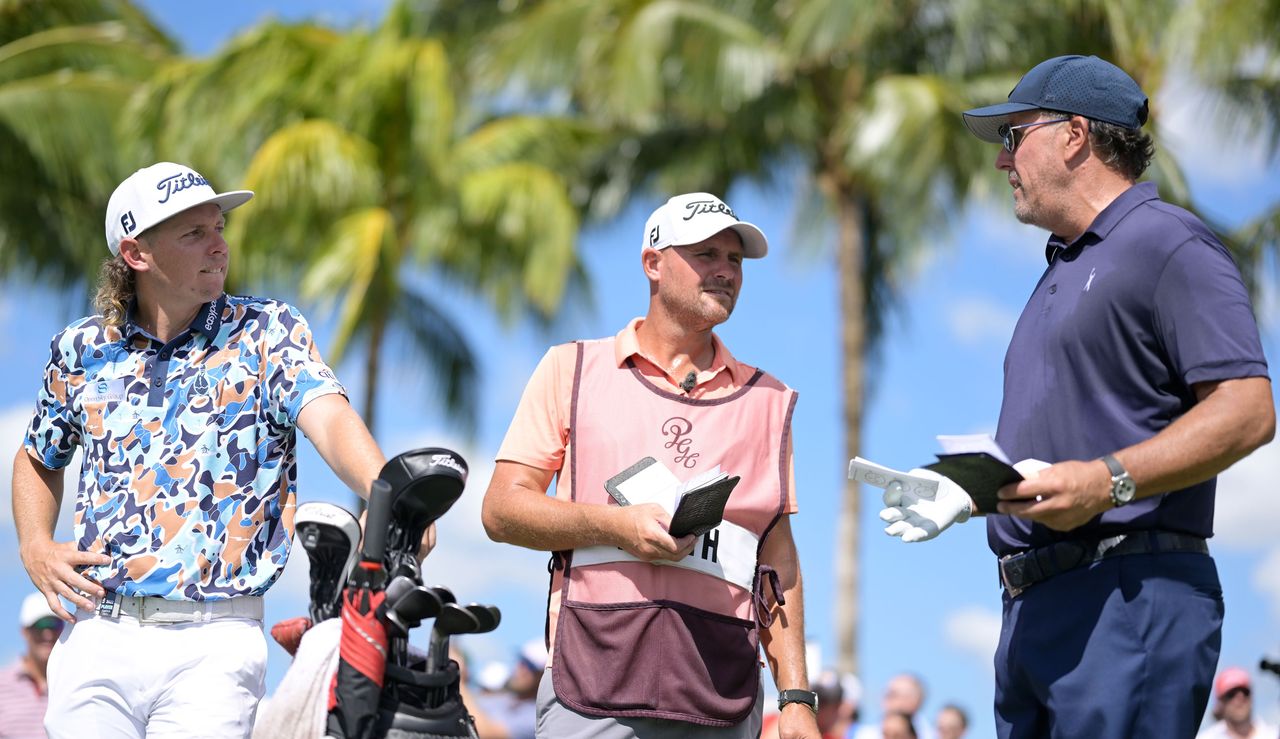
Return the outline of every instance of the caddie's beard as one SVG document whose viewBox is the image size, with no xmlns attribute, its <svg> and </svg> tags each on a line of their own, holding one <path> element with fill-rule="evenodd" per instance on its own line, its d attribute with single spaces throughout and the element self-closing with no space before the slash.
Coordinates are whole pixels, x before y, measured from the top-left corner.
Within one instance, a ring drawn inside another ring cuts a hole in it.
<svg viewBox="0 0 1280 739">
<path fill-rule="evenodd" d="M 660 290 L 660 297 L 667 313 L 675 319 L 679 325 L 691 327 L 716 326 L 726 322 L 731 315 L 736 304 L 736 295 L 731 300 L 728 306 L 705 292 L 701 287 L 691 296 L 687 294 L 674 294 Z"/>
</svg>

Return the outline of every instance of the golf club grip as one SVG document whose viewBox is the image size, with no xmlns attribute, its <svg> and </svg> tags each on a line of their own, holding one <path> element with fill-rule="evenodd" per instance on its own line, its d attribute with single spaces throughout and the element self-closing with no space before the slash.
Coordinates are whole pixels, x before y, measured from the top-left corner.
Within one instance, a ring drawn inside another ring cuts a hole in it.
<svg viewBox="0 0 1280 739">
<path fill-rule="evenodd" d="M 381 565 L 386 549 L 388 529 L 391 513 L 391 485 L 380 479 L 375 479 L 372 484 L 366 514 L 364 538 L 361 553 L 362 560 L 366 562 L 376 562 Z"/>
</svg>

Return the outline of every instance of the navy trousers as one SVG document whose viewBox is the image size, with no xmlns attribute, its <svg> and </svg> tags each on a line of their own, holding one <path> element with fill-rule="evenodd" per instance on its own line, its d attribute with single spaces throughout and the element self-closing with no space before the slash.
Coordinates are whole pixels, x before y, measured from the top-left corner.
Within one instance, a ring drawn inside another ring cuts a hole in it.
<svg viewBox="0 0 1280 739">
<path fill-rule="evenodd" d="M 1060 738 L 1078 739 L 1194 738 L 1209 699 L 1220 650 L 1224 604 L 1216 567 L 1210 555 L 1195 553 L 1152 553 L 1113 557 L 1067 572 L 1030 587 L 1017 598 L 1004 597 L 1002 633 L 995 657 L 995 716 L 1000 739 Z"/>
</svg>

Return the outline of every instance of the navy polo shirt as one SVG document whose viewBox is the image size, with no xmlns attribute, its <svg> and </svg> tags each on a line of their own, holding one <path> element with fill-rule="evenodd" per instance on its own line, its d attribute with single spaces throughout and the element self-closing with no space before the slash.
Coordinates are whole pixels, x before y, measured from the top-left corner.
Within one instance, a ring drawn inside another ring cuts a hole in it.
<svg viewBox="0 0 1280 739">
<path fill-rule="evenodd" d="M 1094 459 L 1154 436 L 1195 405 L 1193 383 L 1267 375 L 1267 366 L 1247 292 L 1233 260 L 1213 233 L 1193 214 L 1161 201 L 1153 183 L 1141 183 L 1128 189 L 1099 214 L 1089 229 L 1070 245 L 1051 236 L 1046 253 L 1049 263 L 1019 319 L 1004 361 L 1004 393 L 996 440 L 1012 460 L 1034 458 L 1049 462 Z M 1026 520 L 1000 515 L 988 516 L 988 542 L 997 555 L 1069 538 L 1103 537 L 1134 530 L 1157 529 L 1211 536 L 1216 482 L 1215 478 L 1182 490 L 1147 498 L 1106 512 L 1071 532 L 1058 532 Z"/>
</svg>

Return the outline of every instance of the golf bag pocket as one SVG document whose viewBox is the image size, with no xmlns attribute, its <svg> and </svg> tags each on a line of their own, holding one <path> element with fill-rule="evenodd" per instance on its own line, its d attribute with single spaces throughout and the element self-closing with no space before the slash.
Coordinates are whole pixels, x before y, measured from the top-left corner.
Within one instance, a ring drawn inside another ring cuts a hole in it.
<svg viewBox="0 0 1280 739">
<path fill-rule="evenodd" d="M 648 602 L 601 604 L 565 601 L 559 615 L 552 678 L 557 698 L 570 708 L 590 715 L 661 718 L 711 726 L 730 726 L 740 722 L 752 711 L 759 690 L 758 637 L 753 622 L 670 602 Z"/>
</svg>

